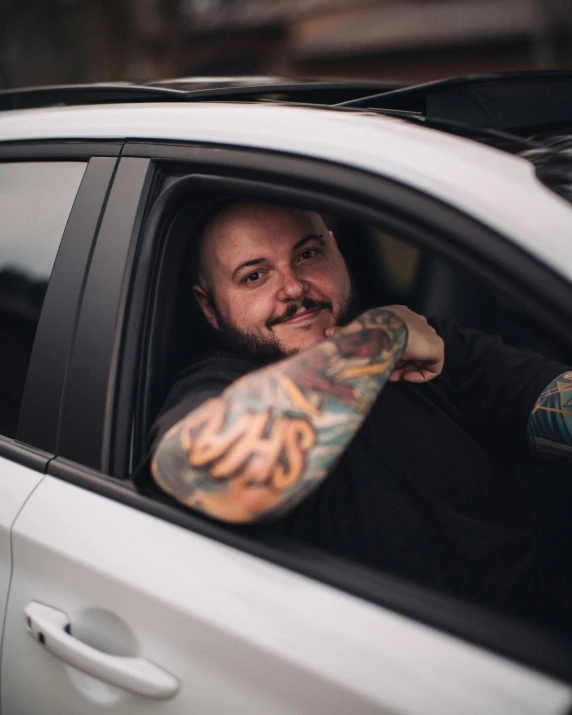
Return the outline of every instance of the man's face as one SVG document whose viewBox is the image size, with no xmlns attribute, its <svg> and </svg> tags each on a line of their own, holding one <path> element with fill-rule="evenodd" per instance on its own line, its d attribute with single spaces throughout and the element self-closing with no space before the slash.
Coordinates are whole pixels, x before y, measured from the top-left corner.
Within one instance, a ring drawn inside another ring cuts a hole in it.
<svg viewBox="0 0 572 715">
<path fill-rule="evenodd" d="M 245 202 L 230 205 L 208 227 L 202 243 L 202 282 L 207 290 L 194 286 L 195 294 L 209 322 L 222 333 L 233 346 L 247 348 L 250 352 L 286 355 L 310 347 L 324 339 L 325 330 L 348 319 L 352 300 L 351 281 L 344 261 L 333 237 L 318 214 L 263 203 Z"/>
</svg>

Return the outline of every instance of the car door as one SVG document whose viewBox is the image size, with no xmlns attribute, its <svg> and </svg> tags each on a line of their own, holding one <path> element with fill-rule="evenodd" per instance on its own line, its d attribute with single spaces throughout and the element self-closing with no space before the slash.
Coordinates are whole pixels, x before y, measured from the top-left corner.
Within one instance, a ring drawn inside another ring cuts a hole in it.
<svg viewBox="0 0 572 715">
<path fill-rule="evenodd" d="M 133 358 L 142 342 L 134 337 L 144 311 L 136 299 L 150 285 L 139 276 L 152 268 L 154 237 L 163 215 L 157 193 L 168 167 L 157 147 L 144 146 L 121 158 L 90 263 L 67 376 L 57 456 L 15 521 L 12 537 L 14 568 L 7 611 L 2 668 L 2 712 L 7 715 L 118 712 L 284 713 L 564 713 L 572 702 L 572 690 L 552 665 L 561 658 L 557 646 L 524 628 L 441 597 L 310 551 L 304 554 L 248 537 L 136 492 L 121 471 L 135 432 L 130 410 L 135 384 Z M 501 633 L 503 646 L 524 641 L 540 655 L 535 668 L 494 652 L 489 644 Z M 227 156 L 218 148 L 202 161 L 237 162 L 232 170 L 251 168 L 260 155 Z M 469 631 L 475 619 L 490 641 L 487 649 L 452 634 Z M 197 160 L 202 150 L 169 147 L 164 153 L 168 162 Z M 289 167 L 302 184 L 303 168 Z M 342 187 L 351 177 L 339 176 Z M 325 174 L 318 162 L 313 170 Z"/>
<path fill-rule="evenodd" d="M 66 312 L 73 319 L 78 306 L 73 284 L 67 284 L 66 300 L 61 299 L 62 264 L 56 265 L 56 254 L 68 254 L 77 229 L 84 235 L 83 248 L 89 252 L 90 212 L 85 213 L 86 201 L 96 206 L 91 211 L 91 224 L 98 219 L 94 212 L 100 210 L 112 167 L 97 164 L 116 160 L 97 158 L 90 166 L 87 146 L 73 146 L 8 143 L 0 146 L 0 214 L 2 225 L 0 241 L 0 375 L 0 612 L 4 614 L 12 567 L 10 539 L 10 528 L 26 500 L 42 479 L 55 446 L 55 421 L 52 414 L 59 404 L 57 371 L 62 369 L 71 344 L 66 338 Z M 43 307 L 59 302 L 59 334 L 52 344 L 51 363 L 53 368 L 51 390 L 39 392 L 34 384 L 38 362 L 33 349 L 50 328 L 41 318 Z M 83 274 L 80 260 L 69 267 L 75 271 L 81 285 Z M 81 259 L 82 245 L 75 247 L 75 257 Z"/>
<path fill-rule="evenodd" d="M 31 496 L 14 527 L 13 543 L 15 568 L 8 609 L 3 662 L 2 712 L 8 715 L 98 713 L 224 713 L 435 713 L 564 713 L 571 700 L 570 687 L 353 596 L 143 512 L 116 499 L 48 476 Z"/>
</svg>

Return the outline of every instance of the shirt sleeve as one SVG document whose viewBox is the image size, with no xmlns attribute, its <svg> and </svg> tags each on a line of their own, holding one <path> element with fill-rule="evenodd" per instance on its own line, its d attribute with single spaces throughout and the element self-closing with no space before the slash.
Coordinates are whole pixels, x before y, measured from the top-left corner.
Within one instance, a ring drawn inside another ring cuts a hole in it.
<svg viewBox="0 0 572 715">
<path fill-rule="evenodd" d="M 460 328 L 454 321 L 445 319 L 429 321 L 445 342 L 445 364 L 442 381 L 456 405 L 467 428 L 475 438 L 502 458 L 516 463 L 530 461 L 531 457 L 527 434 L 527 425 L 533 408 L 539 396 L 553 379 L 571 369 L 565 365 L 550 361 L 534 352 L 509 346 L 498 336 L 488 335 L 476 330 Z"/>
</svg>

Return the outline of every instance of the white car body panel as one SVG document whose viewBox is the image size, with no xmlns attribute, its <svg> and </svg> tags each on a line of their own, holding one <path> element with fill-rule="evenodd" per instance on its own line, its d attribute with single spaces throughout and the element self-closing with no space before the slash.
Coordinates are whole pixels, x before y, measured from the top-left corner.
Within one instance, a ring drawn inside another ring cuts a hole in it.
<svg viewBox="0 0 572 715">
<path fill-rule="evenodd" d="M 12 559 L 11 557 L 10 530 L 18 514 L 28 498 L 44 476 L 28 468 L 15 463 L 8 459 L 0 457 L 0 645 L 2 640 L 2 630 L 10 580 Z"/>
<path fill-rule="evenodd" d="M 467 715 L 562 715 L 572 702 L 570 687 L 362 600 L 60 480 L 47 476 L 30 498 L 14 526 L 13 542 L 15 569 L 7 613 L 4 660 L 1 710 L 4 715 L 90 715 L 106 711 L 124 715 L 158 712 L 165 715 L 256 715 L 313 713 L 318 715 L 377 714 L 441 715 L 452 712 Z M 23 611 L 32 600 L 60 609 L 71 618 L 72 634 L 111 653 L 144 656 L 182 681 L 181 690 L 172 700 L 151 701 L 85 676 L 58 660 L 27 633 Z"/>
<path fill-rule="evenodd" d="M 216 102 L 207 104 L 191 103 L 132 104 L 57 108 L 5 112 L 0 115 L 0 140 L 9 141 L 43 139 L 140 139 L 184 141 L 241 146 L 312 157 L 369 171 L 412 186 L 457 208 L 499 232 L 572 281 L 572 206 L 538 182 L 529 162 L 472 141 L 379 115 L 305 108 Z"/>
</svg>

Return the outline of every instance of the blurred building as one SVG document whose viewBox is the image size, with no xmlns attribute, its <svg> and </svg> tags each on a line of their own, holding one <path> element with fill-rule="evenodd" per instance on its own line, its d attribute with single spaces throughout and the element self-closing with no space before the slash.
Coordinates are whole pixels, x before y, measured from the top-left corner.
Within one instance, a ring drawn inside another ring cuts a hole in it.
<svg viewBox="0 0 572 715">
<path fill-rule="evenodd" d="M 570 67 L 572 62 L 571 30 L 572 26 L 572 2 L 565 0 L 233 0 L 213 2 L 206 0 L 187 0 L 186 7 L 190 20 L 184 60 L 191 71 L 233 73 L 233 68 L 249 72 L 297 75 L 342 76 L 406 79 L 429 79 L 456 74 L 500 70 Z"/>
<path fill-rule="evenodd" d="M 450 75 L 513 69 L 565 68 L 572 67 L 572 0 L 4 0 L 0 13 L 0 80 L 5 86 L 102 80 L 140 79 L 187 75 L 273 74 L 427 80 Z"/>
</svg>

